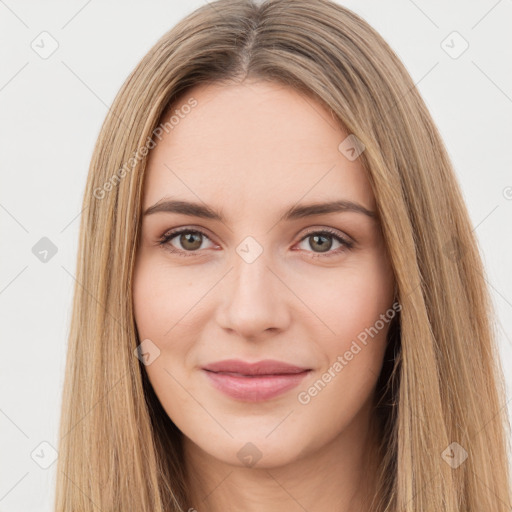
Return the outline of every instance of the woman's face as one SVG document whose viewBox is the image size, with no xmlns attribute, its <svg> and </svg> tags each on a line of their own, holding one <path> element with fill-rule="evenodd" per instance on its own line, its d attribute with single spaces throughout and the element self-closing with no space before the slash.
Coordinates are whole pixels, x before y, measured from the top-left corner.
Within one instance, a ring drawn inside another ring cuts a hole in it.
<svg viewBox="0 0 512 512">
<path fill-rule="evenodd" d="M 352 444 L 365 435 L 373 392 L 382 364 L 389 322 L 396 312 L 392 308 L 394 280 L 377 219 L 364 211 L 376 212 L 374 197 L 357 154 L 362 148 L 348 138 L 337 126 L 332 116 L 318 103 L 285 86 L 266 82 L 247 82 L 242 85 L 203 85 L 196 88 L 173 110 L 175 117 L 150 154 L 144 192 L 141 242 L 138 251 L 133 286 L 135 318 L 147 375 L 165 411 L 185 436 L 185 442 L 196 451 L 229 464 L 268 467 L 282 465 L 314 453 L 350 433 Z M 226 360 L 250 363 L 271 360 L 276 364 L 244 366 Z"/>
</svg>

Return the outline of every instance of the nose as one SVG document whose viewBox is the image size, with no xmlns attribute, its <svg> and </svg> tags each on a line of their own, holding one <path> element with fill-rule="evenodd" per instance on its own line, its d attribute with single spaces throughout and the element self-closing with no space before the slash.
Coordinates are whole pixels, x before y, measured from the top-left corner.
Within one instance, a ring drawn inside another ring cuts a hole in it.
<svg viewBox="0 0 512 512">
<path fill-rule="evenodd" d="M 280 277 L 268 264 L 264 251 L 256 260 L 250 263 L 235 254 L 232 270 L 226 275 L 219 293 L 223 296 L 217 311 L 217 321 L 221 328 L 231 333 L 252 341 L 282 332 L 288 327 L 291 315 L 290 311 L 292 294 Z"/>
</svg>

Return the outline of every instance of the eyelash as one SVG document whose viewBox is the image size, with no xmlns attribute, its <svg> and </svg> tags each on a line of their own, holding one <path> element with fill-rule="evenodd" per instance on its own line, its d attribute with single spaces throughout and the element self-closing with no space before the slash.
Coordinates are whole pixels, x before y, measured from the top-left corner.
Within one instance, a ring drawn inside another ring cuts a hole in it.
<svg viewBox="0 0 512 512">
<path fill-rule="evenodd" d="M 327 235 L 333 238 L 341 244 L 340 248 L 324 253 L 312 253 L 311 258 L 326 258 L 338 255 L 347 250 L 352 250 L 354 243 L 344 238 L 334 231 L 328 228 L 325 228 L 321 230 L 308 232 L 299 242 L 300 243 L 314 235 Z M 176 254 L 181 257 L 197 256 L 198 250 L 192 251 L 185 251 L 174 248 L 169 242 L 178 235 L 185 233 L 190 233 L 199 234 L 208 239 L 210 238 L 205 233 L 200 230 L 187 228 L 179 228 L 163 235 L 158 242 L 158 245 L 174 254 Z"/>
</svg>

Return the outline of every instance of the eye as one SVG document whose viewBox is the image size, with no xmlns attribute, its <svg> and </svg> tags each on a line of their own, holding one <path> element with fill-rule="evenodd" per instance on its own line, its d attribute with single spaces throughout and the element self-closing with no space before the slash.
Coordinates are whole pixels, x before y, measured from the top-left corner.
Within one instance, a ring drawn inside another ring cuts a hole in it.
<svg viewBox="0 0 512 512">
<path fill-rule="evenodd" d="M 352 248 L 354 244 L 340 235 L 335 231 L 328 229 L 322 229 L 324 230 L 310 232 L 303 237 L 300 243 L 306 242 L 309 238 L 309 243 L 306 244 L 312 249 L 314 249 L 312 257 L 316 258 L 321 257 L 329 257 L 337 255 Z M 340 246 L 334 250 L 330 250 L 333 246 L 333 239 Z M 319 252 L 316 251 L 317 248 Z"/>
<path fill-rule="evenodd" d="M 210 239 L 205 233 L 199 230 L 188 228 L 179 228 L 166 233 L 158 242 L 159 245 L 180 256 L 196 256 L 200 249 L 204 249 L 203 243 Z M 300 244 L 310 239 L 308 246 L 313 249 L 313 258 L 334 256 L 352 248 L 354 244 L 340 235 L 335 231 L 327 229 L 316 231 L 312 231 L 307 234 L 301 239 Z M 335 250 L 331 250 L 333 246 L 333 240 L 340 245 Z"/>
<path fill-rule="evenodd" d="M 177 229 L 165 234 L 159 241 L 159 245 L 164 247 L 172 252 L 182 256 L 194 256 L 200 249 L 204 249 L 203 244 L 204 241 L 209 239 L 206 234 L 201 231 L 188 228 L 183 228 L 181 229 Z M 176 243 L 178 247 L 172 243 L 176 238 Z"/>
</svg>

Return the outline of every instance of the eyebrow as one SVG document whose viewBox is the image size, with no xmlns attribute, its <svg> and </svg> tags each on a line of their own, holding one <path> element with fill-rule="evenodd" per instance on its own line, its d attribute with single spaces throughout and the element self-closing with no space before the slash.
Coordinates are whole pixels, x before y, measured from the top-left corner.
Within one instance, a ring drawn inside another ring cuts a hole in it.
<svg viewBox="0 0 512 512">
<path fill-rule="evenodd" d="M 281 218 L 287 221 L 323 214 L 347 212 L 353 212 L 363 214 L 373 219 L 376 219 L 376 213 L 355 202 L 347 200 L 339 200 L 323 203 L 314 203 L 302 205 L 295 205 L 285 211 Z M 215 210 L 204 204 L 197 203 L 178 200 L 167 200 L 158 202 L 144 211 L 144 216 L 150 215 L 159 212 L 175 213 L 215 220 L 225 223 L 225 219 L 221 212 Z"/>
</svg>

